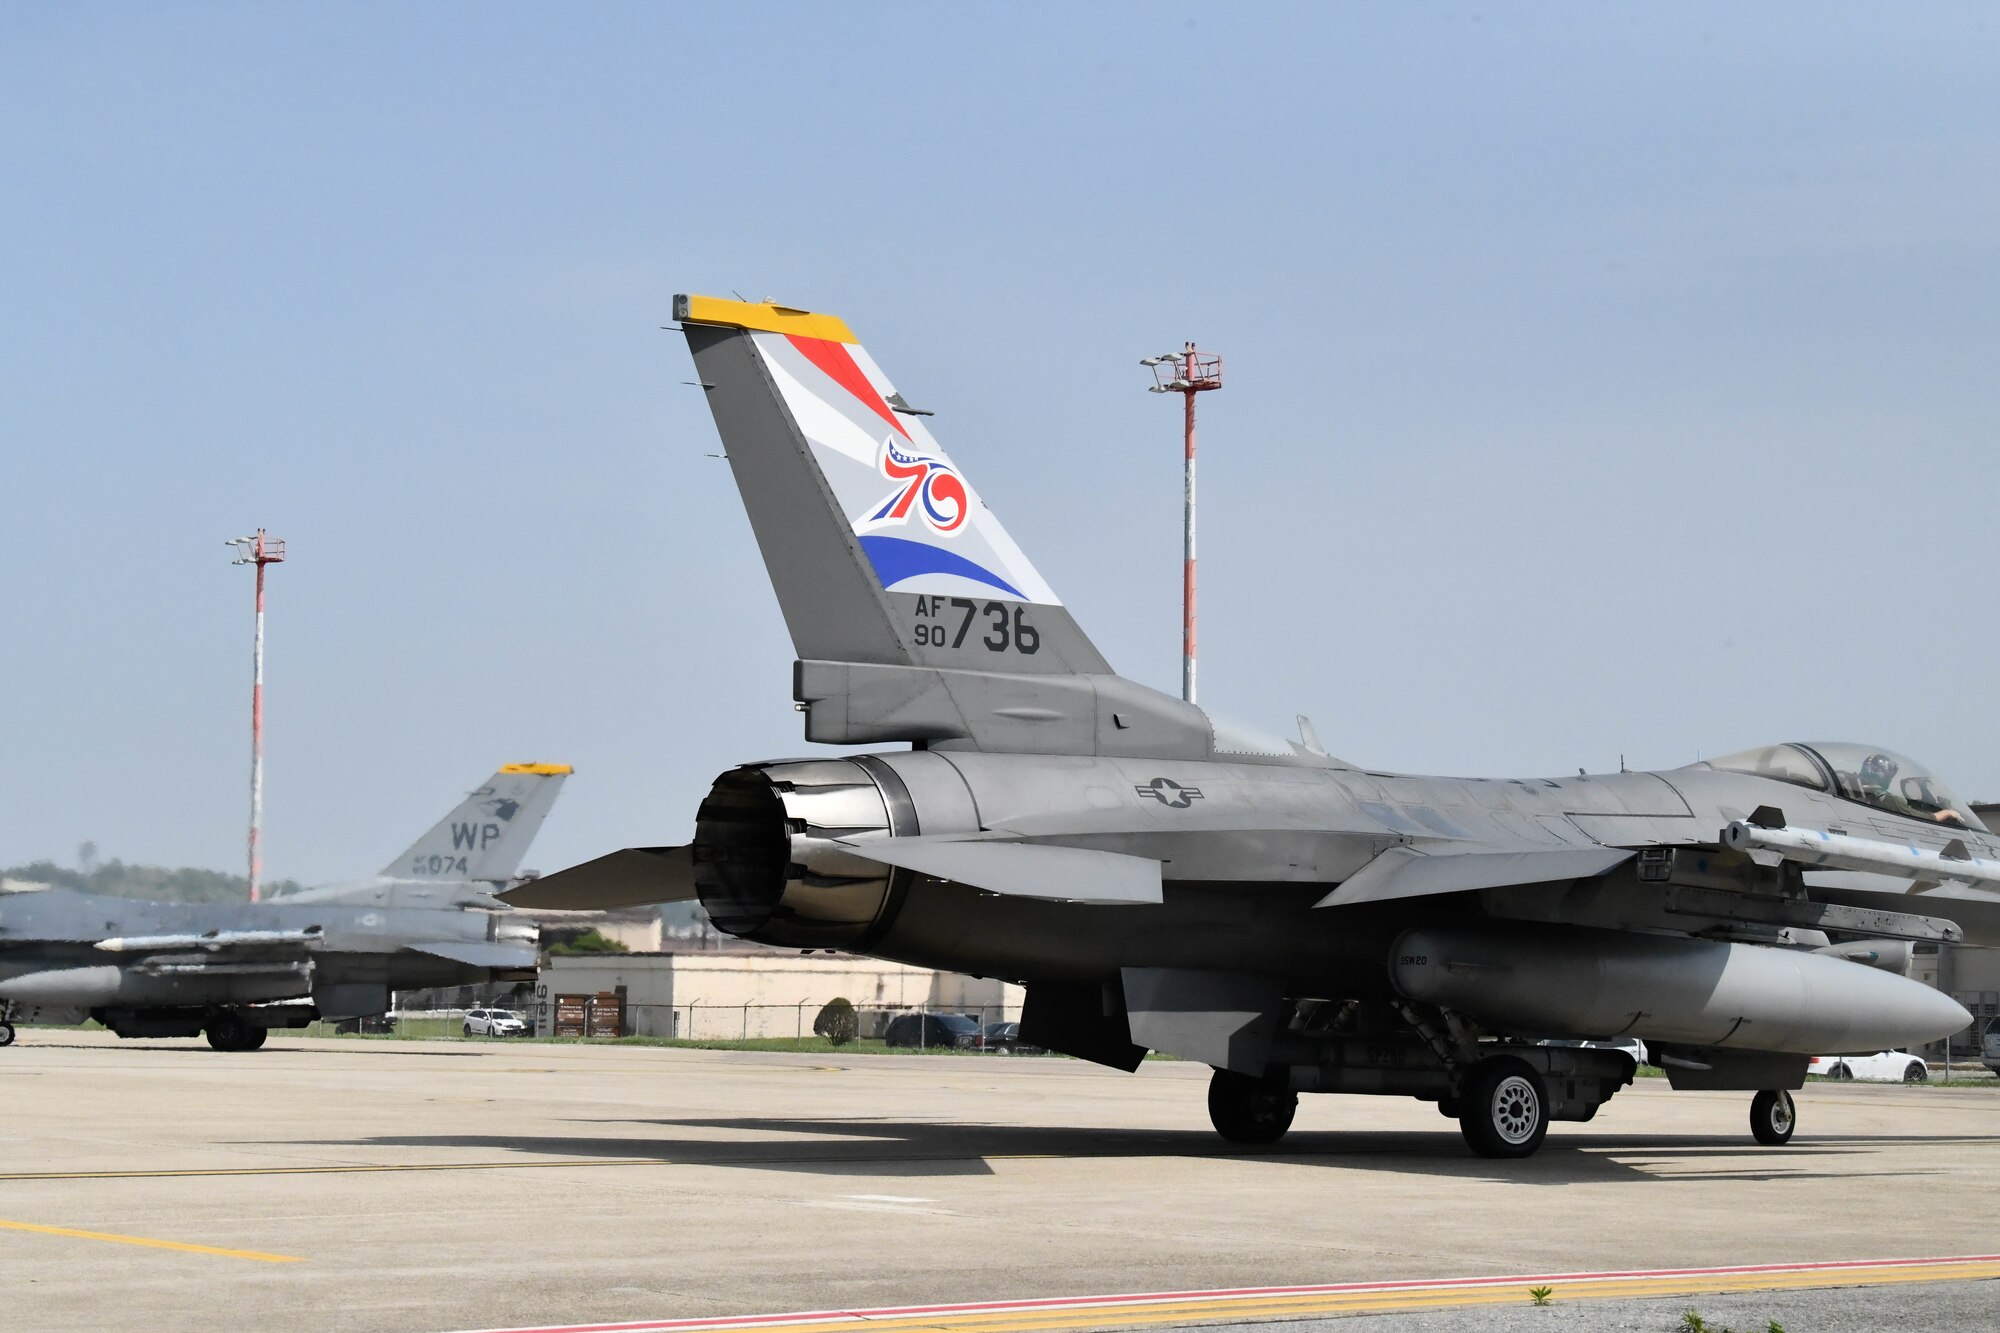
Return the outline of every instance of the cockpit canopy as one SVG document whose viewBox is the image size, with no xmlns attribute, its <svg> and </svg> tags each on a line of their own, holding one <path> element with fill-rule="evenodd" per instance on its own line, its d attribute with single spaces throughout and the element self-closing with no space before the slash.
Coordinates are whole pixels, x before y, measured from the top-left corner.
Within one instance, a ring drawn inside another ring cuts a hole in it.
<svg viewBox="0 0 2000 1333">
<path fill-rule="evenodd" d="M 1831 791 L 1842 798 L 1874 806 L 1904 817 L 1969 828 L 1983 827 L 1969 809 L 1929 769 L 1897 753 L 1868 745 L 1818 742 L 1783 744 L 1754 748 L 1706 761 L 1696 767 L 1754 775 L 1822 791 Z"/>
</svg>

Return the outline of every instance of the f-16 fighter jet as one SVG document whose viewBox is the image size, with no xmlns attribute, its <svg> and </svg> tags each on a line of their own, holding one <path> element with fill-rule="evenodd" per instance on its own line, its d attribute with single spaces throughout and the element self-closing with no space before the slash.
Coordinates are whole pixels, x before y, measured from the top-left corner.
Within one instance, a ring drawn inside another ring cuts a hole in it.
<svg viewBox="0 0 2000 1333">
<path fill-rule="evenodd" d="M 1752 1092 L 1751 1129 L 1764 1144 L 1789 1140 L 1810 1055 L 1906 1047 L 1961 1030 L 1970 1016 L 1952 999 L 1864 958 L 1907 960 L 1906 942 L 2000 936 L 2000 843 L 1933 773 L 1885 749 L 1841 744 L 1775 745 L 1668 771 L 1512 780 L 1429 777 L 1365 770 L 1323 753 L 1307 727 L 1300 742 L 1253 734 L 1115 674 L 973 486 L 839 319 L 781 306 L 682 296 L 675 307 L 795 647 L 794 694 L 809 742 L 907 745 L 906 749 L 740 766 L 720 775 L 695 815 L 692 845 L 621 850 L 504 895 L 521 905 L 583 908 L 698 897 L 719 929 L 777 946 L 848 951 L 1024 983 L 1021 1040 L 1129 1071 L 1152 1049 L 1213 1066 L 1207 1110 L 1226 1139 L 1267 1144 L 1287 1132 L 1301 1091 L 1402 1095 L 1435 1103 L 1479 1155 L 1520 1158 L 1537 1151 L 1552 1120 L 1588 1121 L 1636 1072 L 1627 1050 L 1575 1044 L 1637 1037 L 1674 1087 Z"/>
<path fill-rule="evenodd" d="M 0 1046 L 15 1036 L 6 1019 L 73 1024 L 92 1017 L 122 1037 L 205 1036 L 219 1051 L 261 1048 L 271 1027 L 300 1027 L 316 1018 L 345 1019 L 378 1015 L 387 1011 L 391 989 L 471 983 L 535 969 L 537 928 L 508 915 L 491 893 L 510 882 L 571 769 L 563 764 L 507 764 L 399 857 L 371 879 L 307 890 L 256 904 L 189 904 L 140 901 L 55 889 L 0 897 Z"/>
</svg>

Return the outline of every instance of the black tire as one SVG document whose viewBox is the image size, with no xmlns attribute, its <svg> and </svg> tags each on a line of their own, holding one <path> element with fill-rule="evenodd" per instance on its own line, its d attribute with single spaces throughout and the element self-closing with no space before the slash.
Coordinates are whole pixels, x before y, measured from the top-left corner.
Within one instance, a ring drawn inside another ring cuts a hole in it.
<svg viewBox="0 0 2000 1333">
<path fill-rule="evenodd" d="M 1258 1145 L 1276 1142 L 1289 1130 L 1297 1108 L 1297 1093 L 1238 1073 L 1218 1069 L 1213 1072 L 1208 1093 L 1208 1108 L 1213 1126 L 1224 1139 L 1236 1144 Z"/>
<path fill-rule="evenodd" d="M 1906 1068 L 1903 1079 L 1907 1083 L 1920 1083 L 1928 1081 L 1929 1076 L 1927 1066 L 1922 1062 L 1913 1060 Z"/>
<path fill-rule="evenodd" d="M 1524 1061 L 1512 1056 L 1497 1056 L 1480 1062 L 1472 1069 L 1463 1088 L 1459 1121 L 1464 1139 L 1477 1155 L 1489 1158 L 1525 1158 L 1538 1150 L 1547 1134 L 1548 1123 L 1546 1088 L 1539 1074 Z"/>
<path fill-rule="evenodd" d="M 260 1048 L 265 1042 L 268 1030 L 248 1023 L 236 1014 L 225 1012 L 210 1021 L 204 1031 L 207 1040 L 213 1049 L 220 1051 L 251 1051 Z"/>
<path fill-rule="evenodd" d="M 470 1024 L 466 1023 L 463 1027 L 463 1036 L 470 1039 L 474 1034 Z"/>
<path fill-rule="evenodd" d="M 16 1038 L 16 1030 L 12 1024 L 4 1021 L 0 1021 L 0 1048 L 13 1044 Z"/>
<path fill-rule="evenodd" d="M 1843 1063 L 1837 1063 L 1827 1076 L 1831 1079 L 1837 1081 L 1851 1081 L 1854 1077 L 1852 1069 Z"/>
<path fill-rule="evenodd" d="M 1752 1133 L 1756 1141 L 1767 1146 L 1781 1146 L 1789 1142 L 1796 1128 L 1797 1117 L 1795 1104 L 1790 1092 L 1782 1090 L 1765 1090 L 1757 1093 L 1753 1099 L 1750 1110 L 1750 1121 Z"/>
</svg>

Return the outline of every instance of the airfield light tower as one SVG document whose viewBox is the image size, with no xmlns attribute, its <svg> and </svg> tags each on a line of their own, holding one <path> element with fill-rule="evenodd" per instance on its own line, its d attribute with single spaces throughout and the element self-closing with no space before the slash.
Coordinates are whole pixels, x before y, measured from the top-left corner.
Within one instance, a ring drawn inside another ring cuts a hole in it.
<svg viewBox="0 0 2000 1333">
<path fill-rule="evenodd" d="M 234 565 L 255 565 L 255 627 L 253 644 L 252 739 L 250 794 L 251 798 L 248 840 L 248 897 L 254 903 L 260 898 L 263 746 L 263 709 L 266 566 L 286 560 L 286 547 L 282 540 L 269 537 L 261 527 L 253 536 L 232 539 L 224 544 L 238 549 Z"/>
<path fill-rule="evenodd" d="M 1141 364 L 1152 369 L 1156 380 L 1150 392 L 1183 394 L 1185 411 L 1184 440 L 1184 529 L 1182 694 L 1185 702 L 1196 703 L 1196 495 L 1195 394 L 1221 388 L 1221 357 L 1200 353 L 1193 342 L 1186 342 L 1183 351 L 1143 359 Z"/>
</svg>

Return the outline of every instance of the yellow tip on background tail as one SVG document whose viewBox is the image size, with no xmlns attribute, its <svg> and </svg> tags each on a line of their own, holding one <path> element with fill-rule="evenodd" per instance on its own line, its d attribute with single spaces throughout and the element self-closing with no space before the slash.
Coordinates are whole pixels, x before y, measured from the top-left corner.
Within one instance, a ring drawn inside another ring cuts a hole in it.
<svg viewBox="0 0 2000 1333">
<path fill-rule="evenodd" d="M 683 322 L 773 332 L 852 345 L 858 341 L 841 318 L 768 302 L 752 303 L 695 295 L 676 295 L 674 299 L 674 319 Z"/>
</svg>

